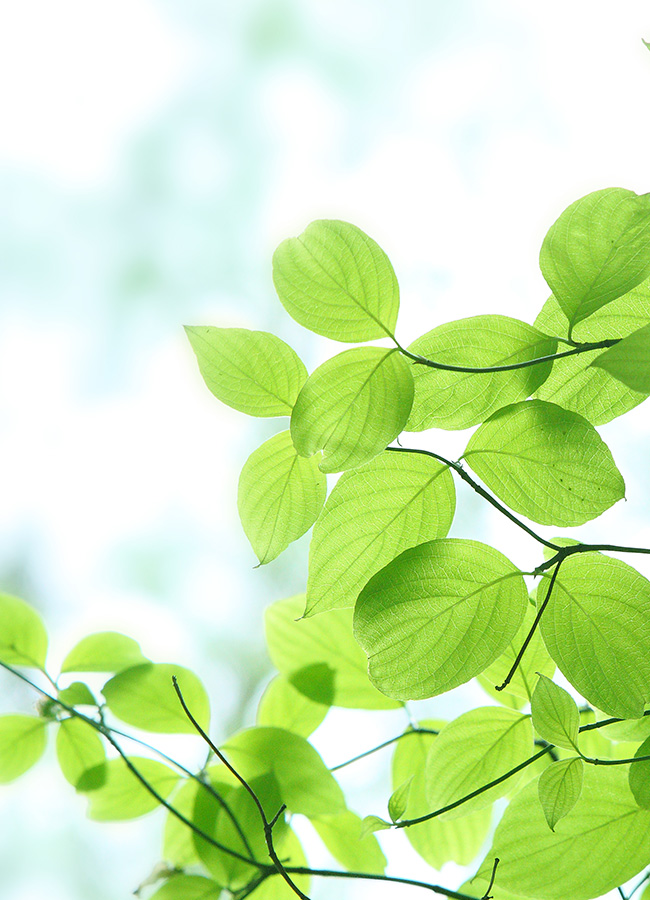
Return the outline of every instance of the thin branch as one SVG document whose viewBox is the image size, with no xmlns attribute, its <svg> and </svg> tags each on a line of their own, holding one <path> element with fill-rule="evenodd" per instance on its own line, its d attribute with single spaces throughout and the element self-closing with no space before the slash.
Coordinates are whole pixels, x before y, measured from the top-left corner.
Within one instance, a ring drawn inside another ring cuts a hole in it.
<svg viewBox="0 0 650 900">
<path fill-rule="evenodd" d="M 303 874 L 318 877 L 363 880 L 403 884 L 422 888 L 456 900 L 477 900 L 477 898 L 441 886 L 406 878 L 352 871 L 345 871 L 321 869 L 313 869 L 306 867 L 290 867 L 286 870 L 292 874 Z"/>
<path fill-rule="evenodd" d="M 383 742 L 378 745 L 355 756 L 342 763 L 336 765 L 330 768 L 330 772 L 334 772 L 362 759 L 394 743 L 411 734 L 427 734 L 438 735 L 440 731 L 432 729 L 421 728 L 417 727 L 411 727 L 407 730 L 396 736 Z"/>
<path fill-rule="evenodd" d="M 493 887 L 495 879 L 497 868 L 501 859 L 495 856 L 492 870 L 491 875 L 488 886 L 481 900 L 492 900 L 492 897 L 490 893 Z"/>
</svg>

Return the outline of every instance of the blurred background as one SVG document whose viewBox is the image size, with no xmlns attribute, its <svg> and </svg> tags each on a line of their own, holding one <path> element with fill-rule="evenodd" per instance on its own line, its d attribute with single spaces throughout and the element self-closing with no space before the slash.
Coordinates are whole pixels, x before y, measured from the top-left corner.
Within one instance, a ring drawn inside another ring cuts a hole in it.
<svg viewBox="0 0 650 900">
<path fill-rule="evenodd" d="M 650 191 L 650 55 L 641 38 L 650 39 L 650 14 L 641 0 L 554 0 L 530 5 L 511 0 L 126 0 L 24 0 L 0 8 L 0 587 L 39 608 L 52 632 L 52 670 L 76 640 L 91 631 L 113 629 L 136 637 L 153 660 L 183 663 L 199 672 L 213 699 L 213 734 L 218 741 L 252 718 L 270 667 L 263 649 L 262 608 L 305 587 L 307 537 L 260 570 L 239 525 L 236 508 L 237 474 L 249 452 L 278 429 L 278 422 L 249 419 L 219 404 L 202 384 L 182 324 L 234 325 L 275 331 L 297 348 L 310 369 L 342 347 L 301 330 L 284 312 L 273 292 L 270 262 L 275 245 L 319 217 L 351 220 L 373 236 L 391 257 L 402 288 L 399 336 L 403 344 L 448 319 L 490 311 L 532 321 L 548 294 L 536 261 L 545 231 L 569 202 L 606 185 Z M 162 818 L 156 815 L 127 824 L 101 825 L 85 820 L 85 803 L 61 778 L 48 761 L 0 792 L 0 896 L 5 900 L 123 900 L 148 876 L 158 857 Z M 628 483 L 628 500 L 582 530 L 583 537 L 650 544 L 647 407 L 601 429 Z M 355 717 L 340 712 L 321 728 L 314 740 L 330 765 L 403 728 L 392 712 Z M 460 489 L 455 534 L 490 540 L 522 567 L 538 562 L 537 551 Z M 361 813 L 385 811 L 385 755 L 346 775 Z M 385 840 L 395 874 L 436 878 L 400 841 Z M 30 711 L 35 699 L 28 689 L 2 675 L 0 711 Z M 469 434 L 435 432 L 417 439 L 443 453 L 460 455 Z M 335 886 L 338 897 L 411 897 L 414 889 Z M 470 687 L 451 698 L 428 702 L 422 708 L 438 717 L 476 701 Z M 438 879 L 455 887 L 463 876 L 450 865 Z M 332 885 L 318 886 L 313 898 L 331 896 Z M 314 862 L 329 862 L 316 847 Z"/>
</svg>

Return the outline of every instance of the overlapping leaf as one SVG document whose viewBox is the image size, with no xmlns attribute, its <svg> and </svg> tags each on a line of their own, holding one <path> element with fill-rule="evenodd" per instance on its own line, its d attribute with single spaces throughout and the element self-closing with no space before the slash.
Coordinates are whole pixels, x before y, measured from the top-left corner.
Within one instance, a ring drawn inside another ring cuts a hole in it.
<svg viewBox="0 0 650 900">
<path fill-rule="evenodd" d="M 630 764 L 629 775 L 629 784 L 632 792 L 638 805 L 646 810 L 650 809 L 650 760 L 644 759 Z M 634 755 L 636 757 L 650 757 L 650 737 L 640 745 Z"/>
<path fill-rule="evenodd" d="M 580 716 L 578 708 L 572 697 L 562 688 L 547 677 L 542 675 L 537 682 L 531 703 L 531 710 L 533 725 L 540 736 L 550 743 L 568 749 L 577 749 L 578 734 L 580 722 Z"/>
<path fill-rule="evenodd" d="M 143 655 L 139 644 L 128 636 L 115 632 L 102 632 L 89 635 L 76 644 L 65 658 L 61 669 L 62 673 L 75 672 L 119 672 L 125 669 L 148 662 L 147 658 Z"/>
<path fill-rule="evenodd" d="M 413 380 L 410 369 L 397 350 L 362 347 L 345 351 L 325 362 L 308 379 L 298 397 L 291 418 L 291 436 L 299 454 L 308 457 L 322 449 L 324 454 L 319 468 L 324 472 L 335 472 L 361 465 L 372 459 L 397 437 L 406 424 L 413 400 Z"/>
<path fill-rule="evenodd" d="M 123 759 L 116 758 L 107 761 L 105 765 L 105 778 L 101 786 L 87 793 L 89 818 L 98 821 L 118 821 L 136 818 L 153 810 L 159 806 L 159 801 L 144 786 L 127 766 Z M 131 763 L 154 790 L 163 798 L 167 798 L 179 780 L 179 775 L 167 766 L 153 759 L 133 756 L 128 758 Z"/>
<path fill-rule="evenodd" d="M 106 755 L 103 743 L 97 732 L 90 725 L 78 718 L 68 718 L 61 722 L 56 739 L 56 750 L 58 762 L 64 777 L 79 791 L 89 791 L 100 787 L 106 781 Z"/>
<path fill-rule="evenodd" d="M 632 390 L 645 394 L 650 393 L 650 324 L 644 326 L 623 339 L 619 344 L 615 345 L 594 359 L 591 366 L 603 369 Z"/>
<path fill-rule="evenodd" d="M 379 874 L 383 874 L 386 864 L 386 859 L 373 833 L 361 837 L 362 821 L 358 816 L 349 810 L 338 814 L 312 818 L 312 824 L 332 856 L 348 870 Z"/>
<path fill-rule="evenodd" d="M 360 594 L 355 608 L 354 621 L 355 636 L 368 655 L 370 680 L 387 696 L 405 700 L 434 696 L 468 681 L 501 655 L 517 631 L 525 615 L 528 597 L 521 573 L 498 551 L 476 541 L 446 539 L 425 543 L 404 552 L 373 577 Z"/>
<path fill-rule="evenodd" d="M 319 470 L 317 456 L 307 459 L 297 454 L 289 431 L 283 431 L 265 442 L 249 457 L 241 472 L 238 493 L 238 508 L 244 530 L 261 564 L 274 560 L 290 543 L 304 534 L 313 524 L 323 505 L 327 489 L 326 476 Z"/>
<path fill-rule="evenodd" d="M 342 475 L 332 491 L 315 527 L 310 547 L 306 608 L 306 615 L 338 607 L 353 606 L 362 588 L 370 577 L 406 548 L 427 540 L 445 537 L 451 525 L 455 507 L 455 492 L 452 478 L 447 468 L 431 458 L 420 454 L 386 451 L 364 466 Z"/>
<path fill-rule="evenodd" d="M 578 801 L 582 790 L 584 773 L 584 764 L 582 759 L 575 757 L 570 759 L 554 761 L 540 776 L 538 783 L 538 796 L 549 828 L 553 831 L 558 821 L 569 813 Z"/>
<path fill-rule="evenodd" d="M 624 496 L 625 485 L 609 450 L 592 425 L 581 416 L 546 401 L 532 400 L 506 407 L 495 414 L 473 434 L 463 456 L 474 471 L 496 495 L 514 510 L 539 523 L 566 526 L 580 525 L 598 516 Z"/>
<path fill-rule="evenodd" d="M 337 220 L 319 220 L 310 224 L 300 236 L 286 240 L 277 248 L 273 258 L 273 278 L 278 295 L 284 307 L 295 320 L 314 332 L 339 341 L 352 342 L 371 340 L 393 335 L 399 308 L 399 287 L 391 264 L 386 255 L 374 241 L 356 226 Z"/>
<path fill-rule="evenodd" d="M 256 417 L 270 417 L 290 415 L 297 396 L 307 377 L 305 366 L 292 348 L 274 334 L 237 328 L 220 328 L 205 326 L 186 327 L 186 332 L 197 357 L 200 371 L 208 388 L 219 400 L 235 409 Z"/>
<path fill-rule="evenodd" d="M 280 727 L 304 737 L 308 737 L 323 721 L 329 708 L 328 706 L 314 701 L 294 687 L 287 677 L 283 675 L 278 675 L 268 685 L 259 703 L 256 723 L 261 726 Z"/>
<path fill-rule="evenodd" d="M 415 391 L 413 405 L 405 430 L 418 431 L 430 428 L 463 429 L 482 422 L 501 407 L 524 399 L 543 383 L 551 371 L 552 361 L 533 366 L 502 372 L 478 373 L 459 373 L 413 364 Z M 484 367 L 508 365 L 555 354 L 557 341 L 525 323 L 505 316 L 486 315 L 463 319 L 441 325 L 414 341 L 408 348 L 411 352 L 437 362 L 455 366 Z"/>
</svg>

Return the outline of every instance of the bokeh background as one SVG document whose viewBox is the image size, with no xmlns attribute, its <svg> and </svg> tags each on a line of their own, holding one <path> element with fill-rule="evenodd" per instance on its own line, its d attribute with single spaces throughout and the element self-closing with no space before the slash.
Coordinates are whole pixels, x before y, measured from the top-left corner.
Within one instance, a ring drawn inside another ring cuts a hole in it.
<svg viewBox="0 0 650 900">
<path fill-rule="evenodd" d="M 590 190 L 616 185 L 642 192 L 650 190 L 650 55 L 641 38 L 650 39 L 650 10 L 642 0 L 552 0 L 534 4 L 508 0 L 152 0 L 24 0 L 0 8 L 0 586 L 41 609 L 52 633 L 52 669 L 76 640 L 92 630 L 117 629 L 134 636 L 153 659 L 185 664 L 198 670 L 213 698 L 215 739 L 253 720 L 255 704 L 271 671 L 263 649 L 262 608 L 304 588 L 308 540 L 304 538 L 271 565 L 259 570 L 237 519 L 237 474 L 249 452 L 276 429 L 276 422 L 250 420 L 219 404 L 203 387 L 182 324 L 234 325 L 274 330 L 297 348 L 310 368 L 341 347 L 302 330 L 286 316 L 273 292 L 270 262 L 274 246 L 318 217 L 343 218 L 358 224 L 382 245 L 394 263 L 402 287 L 401 343 L 450 318 L 492 311 L 532 321 L 547 295 L 536 259 L 545 231 L 565 206 Z M 0 794 L 0 895 L 3 900 L 120 900 L 129 896 L 157 862 L 162 819 L 158 814 L 127 824 L 101 825 L 85 820 L 83 798 L 74 796 L 49 759 Z M 648 411 L 642 407 L 602 430 L 628 483 L 628 500 L 582 531 L 585 537 L 649 544 Z M 330 765 L 402 729 L 395 714 L 353 715 L 340 712 L 314 738 Z M 463 492 L 454 533 L 490 540 L 524 568 L 538 559 L 533 547 Z M 387 756 L 346 774 L 360 812 L 384 812 Z M 392 834 L 383 844 L 395 862 L 391 871 L 457 885 L 463 876 L 451 865 L 437 877 Z M 0 711 L 31 710 L 35 697 L 12 678 L 1 676 Z M 337 897 L 411 897 L 414 889 L 336 886 Z M 451 455 L 460 453 L 469 435 L 434 432 L 418 440 Z M 442 716 L 476 700 L 470 687 L 424 708 Z M 314 889 L 313 898 L 331 897 L 331 883 Z"/>
</svg>

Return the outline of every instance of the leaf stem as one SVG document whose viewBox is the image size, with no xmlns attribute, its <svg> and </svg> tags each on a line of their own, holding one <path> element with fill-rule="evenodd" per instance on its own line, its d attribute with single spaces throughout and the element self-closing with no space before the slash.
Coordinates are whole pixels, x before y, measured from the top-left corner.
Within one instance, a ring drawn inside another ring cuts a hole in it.
<svg viewBox="0 0 650 900">
<path fill-rule="evenodd" d="M 334 772 L 368 756 L 392 744 L 411 734 L 430 734 L 435 735 L 440 734 L 438 730 L 422 728 L 415 726 L 408 729 L 398 735 L 383 742 L 378 745 L 355 756 L 342 763 L 336 765 L 330 768 L 330 772 Z"/>
</svg>

